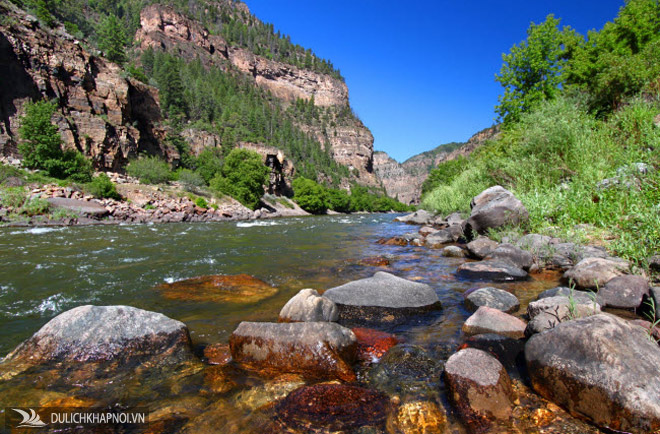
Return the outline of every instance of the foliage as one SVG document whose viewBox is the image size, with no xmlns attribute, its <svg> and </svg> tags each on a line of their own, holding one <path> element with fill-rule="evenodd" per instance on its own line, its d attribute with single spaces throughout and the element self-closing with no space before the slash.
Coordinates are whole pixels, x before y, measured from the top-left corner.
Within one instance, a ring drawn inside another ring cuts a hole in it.
<svg viewBox="0 0 660 434">
<path fill-rule="evenodd" d="M 347 213 L 351 212 L 351 200 L 349 194 L 345 190 L 341 189 L 327 189 L 327 200 L 328 208 L 338 212 Z"/>
<path fill-rule="evenodd" d="M 222 152 L 216 148 L 205 148 L 198 156 L 195 163 L 196 168 L 195 173 L 202 177 L 203 181 L 207 184 L 221 171 L 223 164 Z"/>
<path fill-rule="evenodd" d="M 211 182 L 211 188 L 219 192 L 233 197 L 250 209 L 255 209 L 259 202 L 264 192 L 263 187 L 267 179 L 269 169 L 263 164 L 262 157 L 255 152 L 243 149 L 234 149 L 226 156 L 221 172 L 214 177 Z"/>
<path fill-rule="evenodd" d="M 209 208 L 209 204 L 207 202 L 203 197 L 197 197 L 195 200 L 195 205 L 201 208 L 207 209 Z"/>
<path fill-rule="evenodd" d="M 121 200 L 121 196 L 118 192 L 115 184 L 111 180 L 107 174 L 102 173 L 95 177 L 86 187 L 87 191 L 94 196 L 98 198 L 108 198 L 117 200 Z"/>
<path fill-rule="evenodd" d="M 326 190 L 323 186 L 312 180 L 303 177 L 299 177 L 294 180 L 292 185 L 294 192 L 293 200 L 304 210 L 313 214 L 318 214 L 325 213 L 328 208 L 328 199 Z"/>
<path fill-rule="evenodd" d="M 0 189 L 0 205 L 5 208 L 9 208 L 11 211 L 10 220 L 13 215 L 24 215 L 31 216 L 45 214 L 49 208 L 49 204 L 46 200 L 39 198 L 29 198 L 28 191 L 25 187 L 9 187 Z"/>
<path fill-rule="evenodd" d="M 206 186 L 207 184 L 202 176 L 198 173 L 192 171 L 188 169 L 182 169 L 177 172 L 178 180 L 182 185 L 185 190 L 191 192 L 196 192 L 201 188 Z"/>
<path fill-rule="evenodd" d="M 441 185 L 450 184 L 466 167 L 468 160 L 462 156 L 458 156 L 456 159 L 444 161 L 435 168 L 431 170 L 427 178 L 422 185 L 422 194 L 426 194 Z"/>
<path fill-rule="evenodd" d="M 98 32 L 99 40 L 99 47 L 105 54 L 108 59 L 119 64 L 123 64 L 126 60 L 125 46 L 127 41 L 122 24 L 118 18 L 113 14 L 109 14 L 101 24 Z"/>
<path fill-rule="evenodd" d="M 7 179 L 12 178 L 23 178 L 25 174 L 21 170 L 14 167 L 10 165 L 7 165 L 0 163 L 0 184 L 3 184 Z"/>
<path fill-rule="evenodd" d="M 150 184 L 160 184 L 165 183 L 172 179 L 172 173 L 167 162 L 160 158 L 155 156 L 148 156 L 132 160 L 126 167 L 127 173 L 131 176 L 139 179 L 141 183 Z"/>
<path fill-rule="evenodd" d="M 50 176 L 61 179 L 69 178 L 77 182 L 87 182 L 91 180 L 91 163 L 80 152 L 72 150 L 63 151 L 61 147 L 62 141 L 57 126 L 51 122 L 51 118 L 55 111 L 55 105 L 45 101 L 26 104 L 26 114 L 21 119 L 20 135 L 23 140 L 19 145 L 19 151 L 23 157 L 23 164 L 26 168 L 43 170 Z"/>
<path fill-rule="evenodd" d="M 558 29 L 559 21 L 552 14 L 547 16 L 546 20 L 538 25 L 532 22 L 527 32 L 527 39 L 512 47 L 510 53 L 502 55 L 504 63 L 500 72 L 496 79 L 504 88 L 505 92 L 500 98 L 496 111 L 505 124 L 517 121 L 521 114 L 528 111 L 541 101 L 553 98 L 557 92 L 561 81 L 561 69 L 564 53 L 562 32 Z M 565 34 L 569 34 L 570 30 L 565 30 Z"/>
</svg>

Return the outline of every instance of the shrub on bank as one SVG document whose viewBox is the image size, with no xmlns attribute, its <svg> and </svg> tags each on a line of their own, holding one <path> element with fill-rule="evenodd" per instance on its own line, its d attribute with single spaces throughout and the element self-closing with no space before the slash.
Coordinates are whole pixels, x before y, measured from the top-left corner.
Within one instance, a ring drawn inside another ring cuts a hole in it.
<svg viewBox="0 0 660 434">
<path fill-rule="evenodd" d="M 121 196 L 118 192 L 115 184 L 111 180 L 107 174 L 103 173 L 93 179 L 90 183 L 86 185 L 86 189 L 89 193 L 98 198 L 108 198 L 117 200 L 121 200 Z"/>
<path fill-rule="evenodd" d="M 139 179 L 141 183 L 148 184 L 162 184 L 172 180 L 172 173 L 169 164 L 161 158 L 154 156 L 148 156 L 133 160 L 126 166 L 126 170 L 129 175 Z"/>
<path fill-rule="evenodd" d="M 211 181 L 210 187 L 216 191 L 230 196 L 234 198 L 250 209 L 255 209 L 264 193 L 264 186 L 270 169 L 263 164 L 262 158 L 257 152 L 237 148 L 232 150 L 226 158 L 220 172 Z"/>
<path fill-rule="evenodd" d="M 324 187 L 312 180 L 300 177 L 294 180 L 292 184 L 294 192 L 293 200 L 304 210 L 313 214 L 321 214 L 326 212 L 328 208 L 328 199 L 326 191 Z"/>
</svg>

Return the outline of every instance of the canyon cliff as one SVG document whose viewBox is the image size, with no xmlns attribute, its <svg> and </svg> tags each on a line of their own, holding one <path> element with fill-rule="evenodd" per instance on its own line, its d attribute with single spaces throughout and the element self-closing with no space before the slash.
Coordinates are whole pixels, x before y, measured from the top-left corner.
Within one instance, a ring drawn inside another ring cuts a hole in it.
<svg viewBox="0 0 660 434">
<path fill-rule="evenodd" d="M 475 134 L 465 143 L 452 143 L 439 146 L 429 151 L 424 152 L 411 157 L 403 163 L 399 163 L 384 152 L 376 151 L 373 158 L 374 170 L 389 196 L 397 198 L 402 202 L 408 204 L 418 204 L 420 200 L 422 185 L 432 169 L 442 162 L 452 160 L 461 156 L 467 156 L 488 140 L 495 138 L 499 132 L 499 126 L 494 126 L 483 130 Z"/>
</svg>

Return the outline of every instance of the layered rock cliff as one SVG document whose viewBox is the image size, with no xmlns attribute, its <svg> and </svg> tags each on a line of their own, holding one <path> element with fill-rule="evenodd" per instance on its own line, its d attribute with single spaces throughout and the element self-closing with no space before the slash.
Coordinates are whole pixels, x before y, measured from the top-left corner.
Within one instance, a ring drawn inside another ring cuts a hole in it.
<svg viewBox="0 0 660 434">
<path fill-rule="evenodd" d="M 419 204 L 422 185 L 432 169 L 442 162 L 455 159 L 461 156 L 467 156 L 488 140 L 495 138 L 499 132 L 499 126 L 494 126 L 483 130 L 475 134 L 465 143 L 453 143 L 439 146 L 432 150 L 413 156 L 403 163 L 399 163 L 384 152 L 378 151 L 373 154 L 374 170 L 389 196 L 396 197 L 402 202 L 408 204 Z"/>
<path fill-rule="evenodd" d="M 118 170 L 139 152 L 159 154 L 170 160 L 178 160 L 178 151 L 162 143 L 165 131 L 157 126 L 161 119 L 157 89 L 124 76 L 120 67 L 86 50 L 81 43 L 66 33 L 62 27 L 53 30 L 41 28 L 36 19 L 7 2 L 0 2 L 0 15 L 5 17 L 0 26 L 0 154 L 15 154 L 20 117 L 24 112 L 24 103 L 43 97 L 57 100 L 58 110 L 52 121 L 58 125 L 66 147 L 79 149 L 90 157 L 97 168 Z"/>
</svg>

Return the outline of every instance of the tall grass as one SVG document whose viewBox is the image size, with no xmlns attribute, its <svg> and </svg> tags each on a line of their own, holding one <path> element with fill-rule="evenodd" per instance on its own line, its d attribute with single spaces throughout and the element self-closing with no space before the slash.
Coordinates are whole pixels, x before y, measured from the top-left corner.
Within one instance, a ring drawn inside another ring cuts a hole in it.
<svg viewBox="0 0 660 434">
<path fill-rule="evenodd" d="M 544 104 L 534 111 L 523 116 L 521 121 L 502 133 L 498 140 L 487 144 L 473 153 L 463 171 L 448 184 L 438 185 L 422 198 L 423 207 L 445 214 L 458 210 L 468 210 L 471 198 L 488 186 L 499 184 L 508 188 L 524 203 L 530 214 L 530 220 L 524 229 L 574 239 L 579 225 L 583 240 L 606 245 L 615 253 L 645 267 L 647 258 L 660 250 L 660 141 L 660 129 L 653 123 L 660 110 L 659 102 L 634 99 L 607 119 L 598 120 L 582 109 L 578 101 L 566 96 Z M 617 178 L 620 182 L 608 188 L 599 187 L 599 182 L 606 178 Z M 645 175 L 637 173 L 635 163 L 646 163 L 652 172 Z"/>
</svg>

